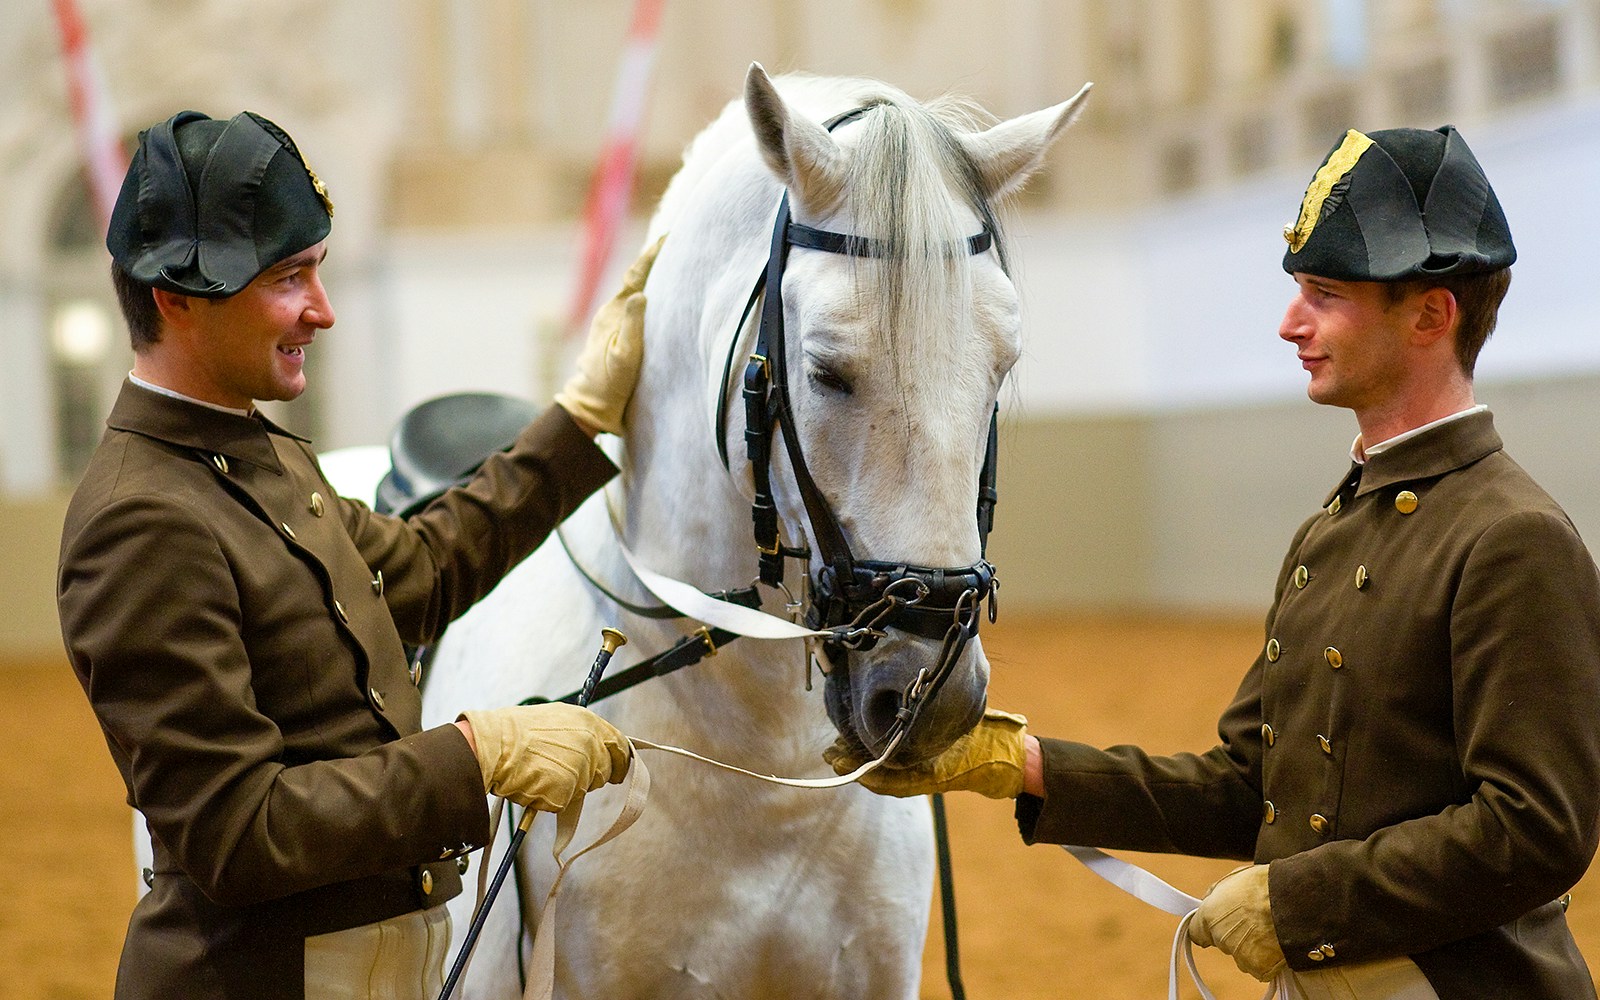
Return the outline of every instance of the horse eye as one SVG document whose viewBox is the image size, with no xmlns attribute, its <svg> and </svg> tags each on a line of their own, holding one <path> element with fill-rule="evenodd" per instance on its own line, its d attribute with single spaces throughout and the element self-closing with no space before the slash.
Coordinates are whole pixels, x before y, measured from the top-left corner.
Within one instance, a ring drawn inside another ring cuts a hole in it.
<svg viewBox="0 0 1600 1000">
<path fill-rule="evenodd" d="M 808 372 L 808 376 L 813 383 L 827 390 L 844 395 L 853 395 L 853 389 L 849 381 L 830 368 L 818 365 L 814 367 Z"/>
</svg>

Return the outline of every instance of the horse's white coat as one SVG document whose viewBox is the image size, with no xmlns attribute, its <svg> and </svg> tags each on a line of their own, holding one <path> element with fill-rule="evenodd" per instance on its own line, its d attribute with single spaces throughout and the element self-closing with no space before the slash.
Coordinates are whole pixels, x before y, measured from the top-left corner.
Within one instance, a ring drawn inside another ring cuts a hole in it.
<svg viewBox="0 0 1600 1000">
<path fill-rule="evenodd" d="M 933 846 L 926 802 L 877 797 L 857 787 L 824 791 L 776 787 L 661 754 L 649 758 L 656 791 L 635 828 L 575 866 L 566 879 L 557 944 L 557 995 L 606 998 L 915 997 L 932 883 Z M 886 168 L 854 147 L 869 130 L 859 122 L 830 135 L 813 123 L 877 98 L 912 106 L 902 93 L 870 81 L 798 77 L 780 80 L 781 100 L 756 66 L 746 92 L 691 144 L 650 228 L 670 234 L 648 283 L 646 368 L 631 408 L 622 479 L 610 489 L 631 546 L 651 567 L 708 590 L 745 586 L 755 573 L 741 407 L 735 391 L 728 428 L 732 475 L 717 460 L 714 423 L 718 387 L 734 324 L 765 259 L 781 184 L 788 184 L 798 222 L 868 237 L 889 215 L 859 185 L 861 174 Z M 969 257 L 949 250 L 980 227 L 945 164 L 911 162 L 939 203 L 897 207 L 918 213 L 908 254 L 928 272 L 907 277 L 897 302 L 881 303 L 879 263 L 795 249 L 785 281 L 793 391 L 808 463 L 835 507 L 857 557 L 956 567 L 979 557 L 972 505 L 990 409 L 1020 346 L 1016 294 L 992 253 Z M 575 691 L 594 656 L 602 625 L 620 625 L 630 636 L 612 671 L 663 648 L 694 626 L 645 620 L 621 612 L 580 579 L 560 545 L 544 547 L 448 631 L 427 680 L 423 725 L 442 725 L 464 710 Z M 801 644 L 745 639 L 700 664 L 594 706 L 624 731 L 772 774 L 823 774 L 820 752 L 836 737 L 819 690 L 808 692 Z M 1077 109 L 1075 101 L 956 141 L 975 154 L 984 195 L 1018 184 Z M 474 998 L 518 996 L 514 894 L 507 891 L 493 913 L 462 993 Z M 569 519 L 567 533 L 578 560 L 633 600 L 652 603 L 626 573 L 598 498 Z M 988 668 L 975 641 L 946 691 L 963 726 L 980 710 Z M 541 817 L 530 837 L 528 900 L 543 899 L 553 869 L 548 856 L 552 821 Z M 780 446 L 773 471 L 788 542 L 802 542 L 806 526 Z M 890 638 L 861 660 L 931 662 L 930 639 Z M 590 795 L 577 843 L 587 843 L 620 806 L 610 788 Z M 451 904 L 458 938 L 467 926 L 473 893 Z M 761 149 L 752 136 L 751 117 L 761 123 Z"/>
</svg>

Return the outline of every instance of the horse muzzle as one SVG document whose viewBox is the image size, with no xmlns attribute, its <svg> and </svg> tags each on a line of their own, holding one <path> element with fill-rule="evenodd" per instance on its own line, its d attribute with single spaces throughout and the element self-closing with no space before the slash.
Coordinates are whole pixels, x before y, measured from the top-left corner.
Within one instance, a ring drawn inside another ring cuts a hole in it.
<svg viewBox="0 0 1600 1000">
<path fill-rule="evenodd" d="M 831 668 L 826 699 L 831 717 L 840 731 L 876 754 L 901 735 L 898 761 L 917 760 L 937 754 L 975 722 L 983 706 L 986 677 L 980 653 L 964 659 L 968 642 L 977 633 L 983 600 L 988 599 L 992 622 L 997 584 L 993 566 L 985 561 L 963 568 L 933 568 L 877 561 L 855 562 L 847 576 L 826 565 L 813 575 L 808 625 L 834 633 L 823 645 Z M 937 695 L 958 672 L 962 679 L 944 699 Z M 936 652 L 926 640 L 941 640 Z"/>
</svg>

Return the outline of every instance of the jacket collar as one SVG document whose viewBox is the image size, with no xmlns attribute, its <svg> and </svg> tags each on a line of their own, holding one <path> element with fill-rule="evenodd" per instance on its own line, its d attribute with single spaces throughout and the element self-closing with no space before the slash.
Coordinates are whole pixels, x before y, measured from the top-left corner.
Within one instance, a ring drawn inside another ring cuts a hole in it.
<svg viewBox="0 0 1600 1000">
<path fill-rule="evenodd" d="M 1487 410 L 1453 420 L 1370 457 L 1362 468 L 1356 497 L 1399 482 L 1437 477 L 1466 466 L 1502 449 L 1503 443 L 1494 427 L 1492 414 Z M 1338 489 L 1328 495 L 1325 504 L 1331 502 Z"/>
<path fill-rule="evenodd" d="M 207 454 L 221 454 L 230 459 L 245 461 L 279 474 L 283 471 L 270 435 L 278 435 L 309 443 L 306 439 L 280 428 L 259 413 L 248 417 L 224 412 L 150 391 L 125 380 L 106 424 L 113 429 L 135 433 Z"/>
</svg>

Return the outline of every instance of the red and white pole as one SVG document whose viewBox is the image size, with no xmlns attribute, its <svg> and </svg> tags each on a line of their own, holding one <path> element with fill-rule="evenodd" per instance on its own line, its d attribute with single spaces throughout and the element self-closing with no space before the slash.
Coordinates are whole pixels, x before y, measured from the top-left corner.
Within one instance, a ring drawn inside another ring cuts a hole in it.
<svg viewBox="0 0 1600 1000">
<path fill-rule="evenodd" d="M 576 289 L 569 309 L 564 335 L 570 338 L 578 335 L 586 326 L 600 281 L 614 246 L 617 231 L 626 212 L 633 187 L 638 144 L 656 55 L 660 17 L 664 0 L 637 0 L 618 72 L 607 128 L 606 142 L 594 170 L 584 212 L 584 244 Z"/>
<path fill-rule="evenodd" d="M 92 51 L 86 26 L 73 0 L 52 0 L 61 37 L 63 57 L 67 72 L 69 99 L 85 175 L 102 232 L 106 229 L 129 162 L 112 107 L 106 82 Z"/>
</svg>

